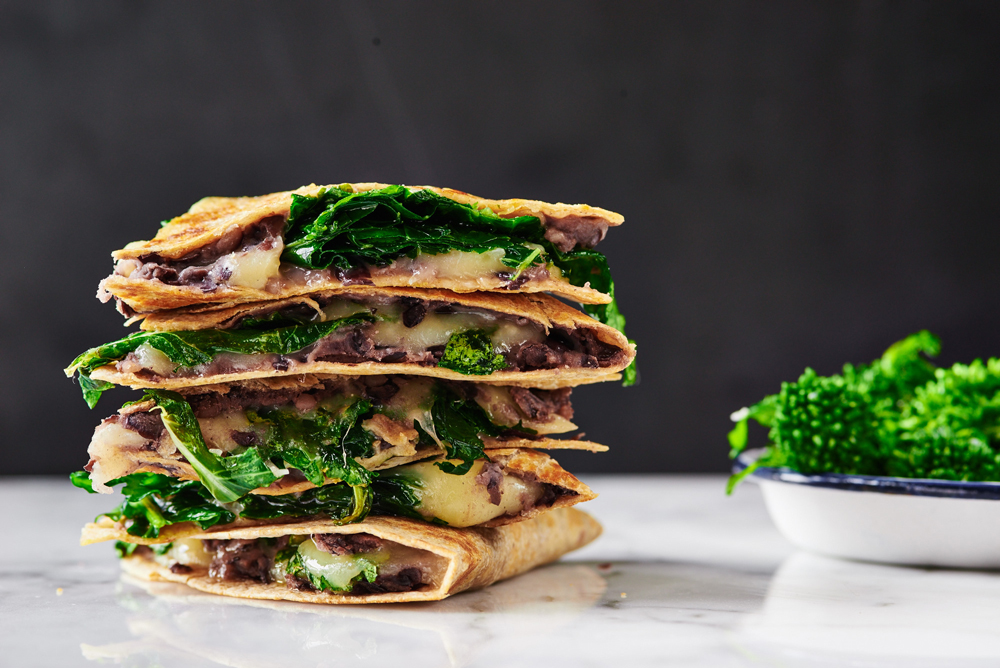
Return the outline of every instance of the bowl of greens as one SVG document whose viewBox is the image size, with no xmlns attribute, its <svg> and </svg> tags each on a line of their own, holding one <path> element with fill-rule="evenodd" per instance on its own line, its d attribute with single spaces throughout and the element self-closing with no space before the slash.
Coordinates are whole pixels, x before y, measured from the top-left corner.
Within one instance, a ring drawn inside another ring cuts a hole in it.
<svg viewBox="0 0 1000 668">
<path fill-rule="evenodd" d="M 940 352 L 940 339 L 924 330 L 892 345 L 879 359 L 865 365 L 845 365 L 841 373 L 822 377 L 809 368 L 796 381 L 783 383 L 779 392 L 731 415 L 736 427 L 728 434 L 735 468 L 726 488 L 730 492 L 745 479 L 759 484 L 773 522 L 792 543 L 810 551 L 845 558 L 910 565 L 971 568 L 1000 568 L 1000 358 L 939 368 L 929 359 Z M 748 449 L 749 423 L 753 421 L 768 429 L 768 442 L 764 448 Z"/>
</svg>

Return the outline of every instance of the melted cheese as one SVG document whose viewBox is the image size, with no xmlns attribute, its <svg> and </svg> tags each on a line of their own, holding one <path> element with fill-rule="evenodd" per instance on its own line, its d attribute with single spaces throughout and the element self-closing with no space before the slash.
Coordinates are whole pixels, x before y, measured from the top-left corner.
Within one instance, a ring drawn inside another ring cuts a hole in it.
<svg viewBox="0 0 1000 668">
<path fill-rule="evenodd" d="M 430 277 L 460 279 L 486 275 L 513 270 L 502 263 L 505 253 L 504 249 L 494 249 L 483 253 L 479 253 L 453 250 L 447 253 L 437 254 L 428 254 L 420 253 L 414 261 L 415 269 L 411 282 L 415 283 Z"/>
<path fill-rule="evenodd" d="M 385 320 L 375 323 L 368 332 L 377 346 L 399 347 L 408 350 L 421 351 L 433 346 L 446 345 L 453 332 L 487 327 L 491 324 L 489 320 L 477 314 L 465 313 L 453 314 L 429 314 L 417 325 L 409 328 L 404 325 L 401 319 L 392 321 Z"/>
<path fill-rule="evenodd" d="M 136 471 L 138 465 L 133 457 L 129 456 L 128 449 L 141 449 L 148 440 L 142 436 L 114 422 L 106 422 L 97 427 L 88 448 L 88 454 L 95 462 L 90 474 L 94 491 L 102 493 L 112 493 L 113 489 L 106 485 L 107 482 Z"/>
<path fill-rule="evenodd" d="M 142 368 L 148 369 L 161 376 L 170 376 L 178 365 L 170 360 L 167 356 L 147 343 L 143 343 L 132 353 L 137 364 Z"/>
<path fill-rule="evenodd" d="M 298 548 L 304 568 L 314 575 L 323 577 L 335 588 L 343 591 L 349 589 L 352 580 L 363 572 L 365 565 L 365 561 L 377 564 L 385 563 L 390 557 L 389 551 L 384 548 L 380 548 L 374 551 L 350 555 L 336 555 L 320 550 L 311 538 L 302 542 Z"/>
<path fill-rule="evenodd" d="M 412 489 L 420 502 L 416 509 L 425 517 L 439 519 L 454 527 L 468 527 L 484 523 L 504 515 L 519 515 L 529 501 L 533 504 L 543 493 L 542 485 L 505 474 L 500 487 L 501 495 L 500 505 L 492 505 L 486 487 L 476 481 L 476 476 L 483 471 L 484 461 L 477 461 L 465 475 L 444 474 L 433 462 L 424 462 L 395 469 L 392 473 L 415 479 L 420 483 Z"/>
<path fill-rule="evenodd" d="M 545 337 L 543 331 L 537 327 L 520 325 L 508 320 L 498 319 L 494 330 L 489 334 L 496 352 L 505 353 L 522 343 L 543 341 Z"/>
<path fill-rule="evenodd" d="M 432 391 L 435 381 L 429 378 L 413 377 L 407 377 L 404 382 L 400 384 L 400 389 L 389 401 L 384 411 L 388 416 L 401 421 L 408 425 L 417 422 L 425 431 L 434 437 L 433 422 L 430 412 L 432 404 Z"/>
<path fill-rule="evenodd" d="M 231 452 L 241 447 L 232 439 L 232 431 L 249 431 L 253 428 L 242 410 L 223 414 L 212 418 L 202 418 L 198 419 L 201 432 L 209 448 L 217 449 L 223 452 Z"/>
<path fill-rule="evenodd" d="M 402 348 L 413 351 L 421 351 L 431 347 L 445 345 L 453 333 L 476 329 L 487 330 L 497 352 L 506 352 L 523 342 L 544 340 L 544 334 L 539 328 L 529 325 L 519 325 L 512 321 L 477 312 L 429 313 L 415 326 L 407 327 L 402 321 L 401 310 L 397 305 L 376 307 L 376 314 L 380 319 L 367 331 L 376 345 Z"/>
<path fill-rule="evenodd" d="M 202 540 L 194 538 L 183 538 L 174 540 L 171 547 L 164 556 L 168 558 L 171 562 L 191 566 L 198 566 L 207 568 L 210 564 L 212 560 L 212 556 L 205 548 Z"/>
<path fill-rule="evenodd" d="M 359 303 L 341 299 L 337 299 L 332 301 L 322 309 L 326 320 L 333 320 L 342 318 L 361 313 L 369 312 L 369 308 Z"/>
<path fill-rule="evenodd" d="M 230 271 L 231 275 L 227 281 L 228 285 L 235 287 L 245 287 L 259 290 L 264 289 L 269 279 L 279 276 L 280 257 L 283 249 L 283 245 L 279 238 L 270 249 L 264 250 L 258 247 L 245 251 L 233 253 L 227 256 L 219 264 Z"/>
</svg>

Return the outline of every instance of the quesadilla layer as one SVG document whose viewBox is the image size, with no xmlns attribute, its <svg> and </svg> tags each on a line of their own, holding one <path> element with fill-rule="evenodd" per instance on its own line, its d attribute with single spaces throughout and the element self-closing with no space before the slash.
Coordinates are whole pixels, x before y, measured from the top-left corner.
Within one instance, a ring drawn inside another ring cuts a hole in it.
<svg viewBox="0 0 1000 668">
<path fill-rule="evenodd" d="M 504 449 L 488 451 L 489 459 L 478 460 L 462 471 L 448 472 L 442 467 L 459 463 L 443 457 L 386 470 L 365 485 L 330 484 L 295 493 L 272 495 L 249 494 L 234 502 L 221 502 L 199 481 L 185 481 L 155 473 L 134 473 L 110 483 L 123 485 L 124 500 L 118 508 L 100 516 L 83 529 L 81 545 L 115 538 L 141 544 L 162 544 L 215 527 L 215 530 L 279 523 L 298 518 L 324 518 L 342 525 L 362 521 L 369 515 L 402 516 L 451 527 L 500 526 L 526 520 L 548 510 L 570 506 L 595 498 L 596 494 L 547 455 L 533 450 Z M 82 471 L 73 476 L 74 484 L 92 491 Z"/>
<path fill-rule="evenodd" d="M 222 487 L 217 470 L 225 469 L 227 490 L 246 478 L 242 486 L 259 494 L 286 494 L 345 479 L 356 485 L 372 480 L 370 473 L 445 454 L 471 462 L 482 457 L 484 449 L 521 448 L 607 450 L 604 446 L 579 440 L 559 441 L 544 436 L 575 430 L 569 389 L 545 391 L 430 380 L 418 377 L 372 376 L 261 380 L 232 386 L 190 388 L 180 401 L 153 395 L 143 401 L 130 403 L 96 429 L 88 451 L 90 459 L 86 467 L 94 491 L 110 493 L 107 482 L 138 472 L 161 473 L 185 480 L 200 480 L 199 469 L 211 487 Z M 228 460 L 245 459 L 243 470 L 225 468 Z M 250 467 L 249 455 L 257 453 L 262 463 Z M 190 422 L 190 427 L 178 429 L 176 423 Z"/>
<path fill-rule="evenodd" d="M 189 212 L 164 224 L 152 240 L 131 243 L 114 253 L 115 272 L 101 283 L 98 296 L 105 301 L 115 296 L 126 314 L 145 313 L 195 304 L 262 301 L 363 284 L 384 287 L 444 288 L 457 292 L 494 291 L 551 292 L 588 304 L 609 304 L 614 296 L 605 257 L 592 249 L 610 227 L 624 222 L 619 214 L 585 205 L 550 204 L 527 200 L 485 200 L 455 190 L 367 183 L 320 187 L 314 185 L 259 197 L 207 198 L 195 204 Z"/>
<path fill-rule="evenodd" d="M 93 405 L 102 390 L 115 384 L 141 388 L 173 389 L 256 378 L 310 374 L 377 375 L 389 373 L 418 375 L 454 380 L 475 379 L 479 382 L 553 389 L 614 379 L 635 359 L 634 345 L 622 334 L 547 295 L 454 294 L 449 292 L 401 289 L 356 288 L 347 294 L 323 293 L 310 297 L 208 311 L 161 314 L 145 319 L 144 326 L 147 330 L 85 352 L 66 371 L 68 376 L 78 371 L 86 399 Z"/>
<path fill-rule="evenodd" d="M 372 517 L 360 524 L 342 525 L 318 521 L 197 534 L 160 549 L 122 545 L 124 571 L 143 580 L 179 582 L 205 592 L 243 598 L 336 604 L 379 603 L 439 600 L 461 591 L 480 588 L 550 562 L 593 541 L 601 532 L 601 526 L 587 514 L 574 509 L 554 510 L 527 521 L 496 528 L 452 529 L 399 518 Z"/>
</svg>

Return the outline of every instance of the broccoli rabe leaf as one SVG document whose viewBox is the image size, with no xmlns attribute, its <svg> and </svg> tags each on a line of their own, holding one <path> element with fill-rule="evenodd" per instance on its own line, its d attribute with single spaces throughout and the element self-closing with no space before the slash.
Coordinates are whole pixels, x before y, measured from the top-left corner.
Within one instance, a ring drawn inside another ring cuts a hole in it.
<svg viewBox="0 0 1000 668">
<path fill-rule="evenodd" d="M 165 475 L 152 473 L 135 473 L 109 482 L 109 486 L 123 485 L 122 493 L 126 497 L 117 508 L 98 517 L 105 516 L 116 522 L 121 521 L 127 523 L 127 532 L 132 535 L 147 538 L 157 538 L 164 527 L 183 522 L 195 522 L 203 529 L 220 524 L 232 522 L 235 518 L 234 514 L 214 500 L 206 488 L 198 481 L 182 481 Z M 91 491 L 89 474 L 81 470 L 70 477 L 74 485 Z"/>
<path fill-rule="evenodd" d="M 455 250 L 482 253 L 497 249 L 504 249 L 503 264 L 517 269 L 528 260 L 539 265 L 545 261 L 530 244 L 552 245 L 544 237 L 544 228 L 538 218 L 531 216 L 501 218 L 488 209 L 460 203 L 427 190 L 412 190 L 394 184 L 378 190 L 355 192 L 347 187 L 325 189 L 314 197 L 293 195 L 289 218 L 284 234 L 285 247 L 282 258 L 286 262 L 313 269 L 335 268 L 346 270 L 362 261 L 381 266 L 403 256 L 415 257 L 419 253 L 439 254 Z"/>
<path fill-rule="evenodd" d="M 322 407 L 304 414 L 292 408 L 286 407 L 247 413 L 253 424 L 264 431 L 265 456 L 283 460 L 286 465 L 300 470 L 312 484 L 322 485 L 327 478 L 342 480 L 351 485 L 368 485 L 373 475 L 355 460 L 374 455 L 373 447 L 374 439 L 360 424 L 372 411 L 372 403 L 359 398 L 337 411 Z"/>
<path fill-rule="evenodd" d="M 158 412 L 174 444 L 195 470 L 203 484 L 216 499 L 224 503 L 235 501 L 254 489 L 267 486 L 278 479 L 256 448 L 249 448 L 238 454 L 232 454 L 223 457 L 210 452 L 204 440 L 197 420 L 189 403 L 178 393 L 160 390 L 148 390 L 144 398 L 153 400 L 157 404 L 153 410 Z"/>
<path fill-rule="evenodd" d="M 439 389 L 431 411 L 435 433 L 446 449 L 446 454 L 449 459 L 459 459 L 462 463 L 458 465 L 445 461 L 435 464 L 446 473 L 461 475 L 467 473 L 475 460 L 486 458 L 483 441 L 479 435 L 498 436 L 505 429 L 493 424 L 484 410 L 474 402 L 468 402 L 447 390 Z"/>
<path fill-rule="evenodd" d="M 139 546 L 139 544 L 131 543 L 123 541 L 115 541 L 114 548 L 120 559 L 131 555 Z"/>
<path fill-rule="evenodd" d="M 345 483 L 335 483 L 304 491 L 298 494 L 276 495 L 251 495 L 244 500 L 240 517 L 255 519 L 275 519 L 286 517 L 322 516 L 341 524 L 357 522 L 363 520 L 371 511 L 374 500 L 373 496 L 378 493 L 378 489 L 367 486 L 351 486 Z"/>
<path fill-rule="evenodd" d="M 422 519 L 415 509 L 420 502 L 412 489 L 420 483 L 401 478 L 390 480 L 373 480 L 371 486 L 351 486 L 345 483 L 334 483 L 295 494 L 277 495 L 249 495 L 233 506 L 220 504 L 199 481 L 181 481 L 162 474 L 148 473 L 135 473 L 107 483 L 111 486 L 122 485 L 123 502 L 115 509 L 101 515 L 125 523 L 129 534 L 145 538 L 157 538 L 164 527 L 185 522 L 195 522 L 203 529 L 220 524 L 227 524 L 239 518 L 256 519 L 275 519 L 285 517 L 324 517 L 343 524 L 361 521 L 373 510 L 380 515 L 402 515 Z M 90 490 L 88 473 L 80 470 L 70 478 L 75 486 Z"/>
<path fill-rule="evenodd" d="M 134 551 L 142 545 L 123 541 L 115 541 L 114 548 L 120 559 L 131 555 Z M 166 543 L 164 544 L 156 544 L 147 546 L 154 554 L 163 555 L 169 551 L 174 543 Z"/>
<path fill-rule="evenodd" d="M 493 344 L 488 334 L 482 330 L 469 330 L 453 333 L 450 337 L 440 360 L 438 366 L 456 371 L 466 375 L 488 375 L 496 371 L 504 369 L 507 365 L 503 355 L 494 351 Z"/>
</svg>

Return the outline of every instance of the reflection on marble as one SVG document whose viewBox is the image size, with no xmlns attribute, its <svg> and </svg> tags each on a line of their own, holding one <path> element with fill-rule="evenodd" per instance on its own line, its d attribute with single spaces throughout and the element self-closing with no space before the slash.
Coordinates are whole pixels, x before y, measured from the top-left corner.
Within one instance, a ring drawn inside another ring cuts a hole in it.
<svg viewBox="0 0 1000 668">
<path fill-rule="evenodd" d="M 191 665 L 251 667 L 285 665 L 291 656 L 306 666 L 354 666 L 377 665 L 437 666 L 561 664 L 568 656 L 600 666 L 626 657 L 641 664 L 644 660 L 686 657 L 692 660 L 717 653 L 720 660 L 729 652 L 719 644 L 718 624 L 732 625 L 739 616 L 759 606 L 768 578 L 691 565 L 620 563 L 552 565 L 482 591 L 465 594 L 435 604 L 329 607 L 280 602 L 247 601 L 210 596 L 179 585 L 141 583 L 123 576 L 115 598 L 124 611 L 129 640 L 97 645 L 83 642 L 81 650 L 86 659 L 132 665 Z M 667 636 L 652 632 L 658 624 L 680 626 Z"/>
<path fill-rule="evenodd" d="M 134 640 L 100 646 L 82 645 L 83 654 L 87 659 L 121 662 L 142 656 L 150 663 L 164 652 L 194 657 L 228 666 L 278 666 L 292 656 L 298 657 L 307 665 L 366 665 L 376 656 L 380 663 L 404 663 L 409 666 L 466 665 L 478 656 L 496 651 L 490 644 L 516 637 L 520 642 L 559 631 L 602 598 L 607 582 L 591 567 L 573 564 L 556 564 L 486 589 L 432 604 L 369 606 L 329 606 L 223 598 L 201 593 L 178 584 L 141 582 L 123 575 L 117 598 L 120 605 L 129 611 L 126 622 Z M 231 629 L 265 629 L 267 634 L 232 636 Z"/>
<path fill-rule="evenodd" d="M 932 571 L 836 561 L 794 552 L 769 523 L 757 487 L 743 486 L 731 499 L 723 496 L 724 477 L 638 476 L 593 476 L 586 480 L 603 495 L 588 507 L 608 529 L 602 539 L 568 559 L 479 592 L 464 593 L 439 603 L 360 607 L 250 601 L 209 596 L 178 585 L 142 583 L 122 578 L 110 546 L 77 547 L 79 525 L 109 505 L 109 498 L 83 495 L 59 481 L 0 479 L 0 504 L 15 511 L 0 516 L 0 533 L 10 541 L 0 555 L 0 666 L 181 666 L 530 666 L 778 666 L 797 668 L 842 665 L 879 666 L 981 666 L 1000 664 L 1000 574 Z"/>
<path fill-rule="evenodd" d="M 800 552 L 785 561 L 771 580 L 763 608 L 741 624 L 741 637 L 762 655 L 781 659 L 781 665 L 797 666 L 834 665 L 843 661 L 867 666 L 996 665 L 1000 654 L 1000 573 L 898 567 L 841 560 Z"/>
</svg>

